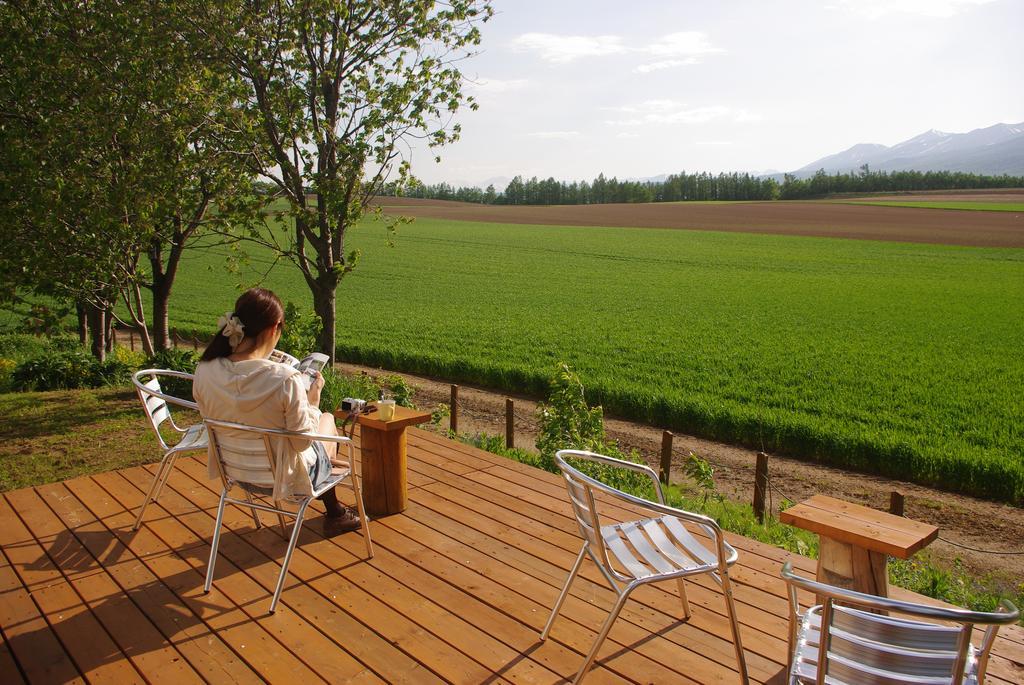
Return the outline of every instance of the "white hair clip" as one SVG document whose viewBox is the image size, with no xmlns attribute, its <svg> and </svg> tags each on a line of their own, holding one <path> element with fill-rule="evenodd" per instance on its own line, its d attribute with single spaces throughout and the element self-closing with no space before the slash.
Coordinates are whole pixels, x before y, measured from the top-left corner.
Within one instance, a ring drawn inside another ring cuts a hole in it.
<svg viewBox="0 0 1024 685">
<path fill-rule="evenodd" d="M 239 318 L 232 312 L 227 312 L 219 318 L 217 323 L 218 327 L 223 329 L 221 334 L 229 339 L 229 344 L 232 349 L 236 348 L 244 336 L 244 326 Z"/>
</svg>

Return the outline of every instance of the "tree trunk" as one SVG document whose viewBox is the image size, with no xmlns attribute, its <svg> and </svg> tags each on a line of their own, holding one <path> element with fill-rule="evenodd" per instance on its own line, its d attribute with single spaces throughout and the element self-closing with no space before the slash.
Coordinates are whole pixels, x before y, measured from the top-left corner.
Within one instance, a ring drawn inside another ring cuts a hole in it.
<svg viewBox="0 0 1024 685">
<path fill-rule="evenodd" d="M 105 337 L 106 325 L 104 309 L 103 310 L 91 304 L 87 306 L 87 312 L 88 324 L 91 337 L 91 353 L 100 361 L 104 361 L 106 352 Z"/>
<path fill-rule="evenodd" d="M 152 327 L 153 345 L 156 350 L 163 350 L 168 349 L 170 340 L 168 323 L 169 309 L 169 300 L 173 281 L 164 275 L 158 276 L 154 274 L 152 290 L 152 302 L 153 322 Z"/>
<path fill-rule="evenodd" d="M 323 284 L 319 278 L 316 287 L 312 289 L 314 311 L 320 317 L 322 324 L 322 330 L 319 342 L 319 350 L 330 358 L 330 365 L 335 363 L 336 302 L 336 293 L 337 283 L 335 278 L 333 284 Z"/>
<path fill-rule="evenodd" d="M 78 332 L 80 343 L 84 348 L 88 341 L 88 332 L 89 334 L 86 306 L 81 302 L 76 302 L 76 311 L 78 319 Z"/>
<path fill-rule="evenodd" d="M 113 353 L 114 336 L 114 322 L 112 312 L 108 309 L 103 312 L 104 320 L 104 333 L 105 337 L 104 342 L 106 353 Z"/>
<path fill-rule="evenodd" d="M 168 241 L 166 265 L 164 261 L 165 244 L 157 238 L 151 242 L 148 252 L 152 273 L 152 300 L 153 322 L 152 332 L 154 348 L 158 350 L 168 349 L 171 345 L 168 320 L 169 302 L 178 267 L 187 241 L 195 232 L 205 212 L 208 198 L 188 226 L 184 228 L 180 217 L 175 218 L 175 228 L 172 239 Z"/>
</svg>

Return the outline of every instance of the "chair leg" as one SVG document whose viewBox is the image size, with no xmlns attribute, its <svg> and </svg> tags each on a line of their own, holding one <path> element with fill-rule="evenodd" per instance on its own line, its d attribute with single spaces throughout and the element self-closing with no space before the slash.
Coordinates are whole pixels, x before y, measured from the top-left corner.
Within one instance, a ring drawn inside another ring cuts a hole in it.
<svg viewBox="0 0 1024 685">
<path fill-rule="evenodd" d="M 579 571 L 587 551 L 588 545 L 585 543 L 581 549 L 560 593 L 547 622 L 540 636 L 540 640 L 546 640 L 557 616 L 568 594 L 571 585 Z"/>
<path fill-rule="evenodd" d="M 164 486 L 167 481 L 176 461 L 176 460 L 180 453 L 172 453 L 168 455 L 166 468 L 163 471 L 161 475 L 155 492 L 152 499 L 157 500 L 161 494 Z"/>
<path fill-rule="evenodd" d="M 288 536 L 286 523 L 284 515 L 278 514 L 279 523 L 281 530 L 282 536 Z M 283 508 L 280 500 L 275 500 L 274 503 L 275 508 L 279 509 Z"/>
<path fill-rule="evenodd" d="M 258 510 L 254 507 L 250 507 L 250 511 L 254 521 L 255 528 L 258 529 L 262 528 L 262 524 L 258 514 Z M 247 490 L 245 490 L 247 500 L 251 505 L 253 502 L 253 497 L 251 493 Z"/>
<path fill-rule="evenodd" d="M 585 661 L 573 682 L 573 685 L 580 683 L 589 670 L 595 659 L 600 648 L 607 636 L 614 622 L 617 618 L 635 585 L 629 584 L 619 596 L 612 610 L 603 625 L 601 630 L 594 643 Z"/>
<path fill-rule="evenodd" d="M 212 584 L 218 548 L 220 539 L 222 520 L 226 502 L 227 490 L 223 489 L 220 498 L 211 547 L 211 551 L 204 588 L 204 592 L 209 592 Z"/>
<path fill-rule="evenodd" d="M 358 514 L 362 523 L 362 529 L 368 557 L 372 558 L 374 554 L 372 544 L 369 528 L 369 519 L 366 515 L 361 493 L 354 470 L 350 472 L 349 477 L 354 494 Z"/>
<path fill-rule="evenodd" d="M 744 684 L 748 683 L 748 675 L 741 641 L 739 624 L 736 612 L 734 600 L 731 587 L 731 582 L 726 569 L 720 573 L 722 591 L 724 596 L 730 623 L 740 676 L 740 682 Z"/>
<path fill-rule="evenodd" d="M 677 581 L 680 597 L 683 609 L 684 618 L 688 620 L 691 616 L 691 611 L 686 592 L 684 578 L 680 577 Z"/>
<path fill-rule="evenodd" d="M 287 549 L 282 563 L 282 567 L 269 610 L 270 613 L 274 613 L 286 578 L 291 557 L 297 542 L 298 537 L 301 531 L 304 514 L 311 498 L 306 498 L 299 506 L 294 525 Z"/>
<path fill-rule="evenodd" d="M 168 453 L 162 459 L 144 500 L 138 511 L 132 530 L 138 530 L 141 525 L 144 513 L 149 503 L 155 500 L 158 495 L 158 486 L 165 471 L 168 467 L 168 462 L 173 460 L 172 454 Z"/>
</svg>

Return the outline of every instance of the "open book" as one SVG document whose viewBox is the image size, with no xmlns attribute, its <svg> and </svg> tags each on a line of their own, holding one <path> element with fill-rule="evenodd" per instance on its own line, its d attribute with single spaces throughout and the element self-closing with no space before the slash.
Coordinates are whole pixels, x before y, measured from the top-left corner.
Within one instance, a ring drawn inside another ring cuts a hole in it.
<svg viewBox="0 0 1024 685">
<path fill-rule="evenodd" d="M 328 356 L 321 353 L 313 352 L 301 360 L 299 360 L 288 354 L 275 349 L 271 354 L 269 358 L 273 361 L 286 364 L 299 370 L 302 374 L 302 381 L 307 391 L 309 390 L 317 374 L 325 367 L 329 360 Z"/>
</svg>

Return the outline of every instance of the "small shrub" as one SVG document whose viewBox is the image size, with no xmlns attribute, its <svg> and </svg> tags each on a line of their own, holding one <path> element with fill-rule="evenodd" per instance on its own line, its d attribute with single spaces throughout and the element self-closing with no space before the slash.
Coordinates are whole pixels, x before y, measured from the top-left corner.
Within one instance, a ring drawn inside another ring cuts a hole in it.
<svg viewBox="0 0 1024 685">
<path fill-rule="evenodd" d="M 62 321 L 70 314 L 71 310 L 68 306 L 52 305 L 40 303 L 35 303 L 30 306 L 29 311 L 20 323 L 19 328 L 22 332 L 39 335 L 53 335 L 63 330 Z"/>
<path fill-rule="evenodd" d="M 77 337 L 65 335 L 49 337 L 47 345 L 50 349 L 61 352 L 86 349 Z"/>
<path fill-rule="evenodd" d="M 412 408 L 416 408 L 411 397 L 416 388 L 408 383 L 402 376 L 395 374 L 391 374 L 380 377 L 375 381 L 380 389 L 378 396 L 381 399 L 394 399 L 397 405 Z"/>
<path fill-rule="evenodd" d="M 12 376 L 12 388 L 21 391 L 40 391 L 92 387 L 103 375 L 99 370 L 99 363 L 82 348 L 60 352 L 49 350 L 22 362 L 14 370 Z"/>
<path fill-rule="evenodd" d="M 51 348 L 51 341 L 45 338 L 33 335 L 21 333 L 0 335 L 0 357 L 10 359 L 19 362 L 39 355 Z"/>
<path fill-rule="evenodd" d="M 319 407 L 323 412 L 333 412 L 338 408 L 342 399 L 349 396 L 345 394 L 346 386 L 342 375 L 332 367 L 327 366 L 321 371 L 325 381 L 324 386 L 321 391 L 321 395 Z"/>
<path fill-rule="evenodd" d="M 12 388 L 12 374 L 18 363 L 12 359 L 0 358 L 0 393 L 4 393 L 9 392 Z"/>
<path fill-rule="evenodd" d="M 109 357 L 123 364 L 131 370 L 142 368 L 147 361 L 145 354 L 140 351 L 133 351 L 128 347 L 121 345 L 116 345 Z"/>
<path fill-rule="evenodd" d="M 325 384 L 321 392 L 320 408 L 324 411 L 335 411 L 340 404 L 341 400 L 347 397 L 372 401 L 388 396 L 401 406 L 412 407 L 411 396 L 415 389 L 400 376 L 392 375 L 375 378 L 366 373 L 348 375 L 326 366 L 323 372 Z"/>
<path fill-rule="evenodd" d="M 166 349 L 158 351 L 146 361 L 146 367 L 151 368 L 166 369 L 190 373 L 194 373 L 199 360 L 199 354 L 193 350 L 185 349 Z M 193 401 L 191 382 L 186 379 L 168 378 L 161 378 L 161 387 L 164 393 L 176 397 L 190 401 Z"/>
<path fill-rule="evenodd" d="M 450 407 L 447 403 L 439 403 L 437 407 L 431 412 L 431 424 L 436 427 L 439 427 L 442 421 L 446 418 L 450 417 L 451 412 Z"/>
<path fill-rule="evenodd" d="M 619 448 L 616 442 L 607 440 L 603 424 L 603 411 L 600 406 L 590 407 L 586 402 L 584 388 L 578 377 L 566 364 L 562 363 L 557 368 L 549 384 L 550 390 L 548 401 L 538 406 L 539 432 L 536 445 L 540 453 L 538 466 L 552 472 L 559 472 L 554 458 L 557 450 L 568 449 L 584 450 L 636 463 L 644 463 L 636 451 L 625 453 Z M 610 467 L 583 460 L 570 460 L 573 466 L 582 472 L 613 487 L 627 491 L 635 489 L 643 490 L 653 488 L 649 478 L 643 474 L 615 467 Z"/>
</svg>

